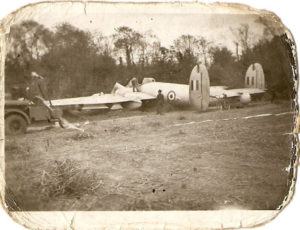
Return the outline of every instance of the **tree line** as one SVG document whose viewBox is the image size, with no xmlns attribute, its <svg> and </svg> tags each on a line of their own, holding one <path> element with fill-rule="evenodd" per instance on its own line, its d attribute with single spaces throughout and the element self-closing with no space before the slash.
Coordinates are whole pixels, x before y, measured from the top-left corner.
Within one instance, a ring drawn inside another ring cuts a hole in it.
<svg viewBox="0 0 300 230">
<path fill-rule="evenodd" d="M 30 72 L 36 72 L 44 77 L 47 87 L 47 95 L 52 98 L 87 96 L 101 91 L 107 93 L 111 90 L 116 81 L 125 85 L 132 77 L 136 77 L 141 82 L 144 77 L 154 77 L 157 81 L 172 82 L 187 84 L 191 70 L 195 64 L 201 62 L 208 68 L 211 85 L 225 85 L 231 87 L 243 87 L 245 73 L 249 65 L 255 62 L 261 63 L 264 69 L 267 87 L 277 93 L 280 98 L 291 98 L 293 85 L 293 78 L 291 66 L 290 47 L 284 34 L 273 33 L 267 26 L 265 30 L 265 36 L 254 45 L 251 41 L 251 32 L 248 24 L 243 24 L 237 29 L 231 31 L 236 38 L 233 42 L 236 46 L 236 54 L 225 47 L 216 46 L 202 36 L 194 36 L 187 34 L 182 35 L 173 41 L 172 45 L 168 47 L 163 46 L 157 36 L 150 31 L 142 33 L 126 26 L 115 28 L 115 32 L 109 36 L 105 36 L 99 32 L 92 33 L 75 27 L 67 23 L 58 24 L 53 31 L 34 21 L 23 21 L 22 23 L 12 26 L 10 32 L 7 36 L 7 52 L 5 64 L 5 86 L 8 91 L 15 86 L 25 87 L 30 79 Z"/>
</svg>

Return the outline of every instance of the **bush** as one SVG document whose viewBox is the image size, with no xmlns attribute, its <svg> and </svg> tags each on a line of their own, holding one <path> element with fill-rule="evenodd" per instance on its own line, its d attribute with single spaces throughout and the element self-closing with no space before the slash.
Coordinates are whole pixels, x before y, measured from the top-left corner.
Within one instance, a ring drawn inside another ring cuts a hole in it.
<svg viewBox="0 0 300 230">
<path fill-rule="evenodd" d="M 75 197 L 80 197 L 83 195 L 94 192 L 98 188 L 99 188 L 102 182 L 97 176 L 96 173 L 88 168 L 82 167 L 81 163 L 74 160 L 66 159 L 67 160 L 59 161 L 57 160 L 52 163 L 49 163 L 49 168 L 44 170 L 38 184 L 38 188 L 41 192 L 41 196 L 45 197 L 45 198 L 62 196 Z"/>
</svg>

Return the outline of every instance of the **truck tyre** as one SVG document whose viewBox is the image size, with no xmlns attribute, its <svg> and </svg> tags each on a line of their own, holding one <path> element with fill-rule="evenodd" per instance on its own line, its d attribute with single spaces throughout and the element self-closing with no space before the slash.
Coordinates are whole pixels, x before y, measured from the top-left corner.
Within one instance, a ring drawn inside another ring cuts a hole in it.
<svg viewBox="0 0 300 230">
<path fill-rule="evenodd" d="M 11 114 L 13 115 L 9 115 L 5 120 L 5 133 L 9 135 L 15 135 L 25 133 L 27 125 L 27 123 L 25 119 L 20 115 L 16 114 Z"/>
</svg>

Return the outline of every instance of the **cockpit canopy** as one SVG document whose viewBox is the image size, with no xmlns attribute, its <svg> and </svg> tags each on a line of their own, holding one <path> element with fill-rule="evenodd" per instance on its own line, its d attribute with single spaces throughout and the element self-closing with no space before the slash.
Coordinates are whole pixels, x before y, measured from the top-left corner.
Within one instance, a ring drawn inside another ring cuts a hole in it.
<svg viewBox="0 0 300 230">
<path fill-rule="evenodd" d="M 153 82 L 155 82 L 155 79 L 153 78 L 144 78 L 142 82 L 142 84 Z"/>
</svg>

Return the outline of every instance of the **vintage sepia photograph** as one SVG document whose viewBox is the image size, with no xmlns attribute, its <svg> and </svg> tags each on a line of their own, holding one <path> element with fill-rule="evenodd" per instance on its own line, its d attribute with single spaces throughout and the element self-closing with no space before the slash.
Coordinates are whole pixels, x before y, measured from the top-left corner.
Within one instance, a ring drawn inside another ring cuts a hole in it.
<svg viewBox="0 0 300 230">
<path fill-rule="evenodd" d="M 296 144 L 295 125 L 298 108 L 296 101 L 297 89 L 295 83 L 298 68 L 295 56 L 295 44 L 290 33 L 275 15 L 267 11 L 257 11 L 240 5 L 162 4 L 91 4 L 66 3 L 43 3 L 32 6 L 33 13 L 28 12 L 28 7 L 15 14 L 5 36 L 4 84 L 5 94 L 4 126 L 5 136 L 5 202 L 9 211 L 196 211 L 219 210 L 281 210 L 289 201 L 295 180 Z"/>
</svg>

